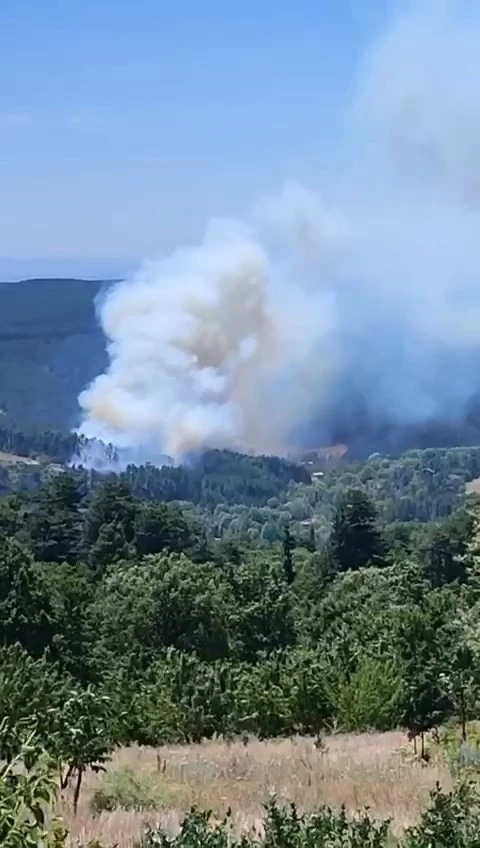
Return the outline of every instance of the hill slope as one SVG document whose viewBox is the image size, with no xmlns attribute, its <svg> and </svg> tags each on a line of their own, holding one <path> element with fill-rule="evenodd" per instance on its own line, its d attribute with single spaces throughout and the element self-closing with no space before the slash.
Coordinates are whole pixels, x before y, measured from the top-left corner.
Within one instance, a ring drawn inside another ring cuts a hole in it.
<svg viewBox="0 0 480 848">
<path fill-rule="evenodd" d="M 104 367 L 107 361 L 104 338 L 95 318 L 94 298 L 106 283 L 73 279 L 33 279 L 17 283 L 0 283 L 0 407 L 6 414 L 5 419 L 23 427 L 68 429 L 77 423 L 77 395 Z"/>
</svg>

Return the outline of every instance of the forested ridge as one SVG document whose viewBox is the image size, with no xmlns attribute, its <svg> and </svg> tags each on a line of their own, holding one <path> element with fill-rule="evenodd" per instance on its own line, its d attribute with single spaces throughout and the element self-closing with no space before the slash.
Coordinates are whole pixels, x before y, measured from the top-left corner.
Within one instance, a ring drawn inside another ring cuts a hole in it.
<svg viewBox="0 0 480 848">
<path fill-rule="evenodd" d="M 95 297 L 109 283 L 74 279 L 32 279 L 16 283 L 0 283 L 0 353 L 2 364 L 0 376 L 0 407 L 4 420 L 20 429 L 34 432 L 41 427 L 54 427 L 66 430 L 78 424 L 79 413 L 77 395 L 106 365 L 105 341 L 95 315 Z"/>
<path fill-rule="evenodd" d="M 187 464 L 176 466 L 130 465 L 121 473 L 85 472 L 81 466 L 81 457 L 89 444 L 84 438 L 73 433 L 65 435 L 55 430 L 25 432 L 4 425 L 0 430 L 0 451 L 15 455 L 20 461 L 0 463 L 0 491 L 5 494 L 37 489 L 50 477 L 52 465 L 74 464 L 76 475 L 84 478 L 92 488 L 109 479 L 120 479 L 127 483 L 133 495 L 140 499 L 182 502 L 183 508 L 209 527 L 215 536 L 245 536 L 268 543 L 281 541 L 286 522 L 299 529 L 311 524 L 320 540 L 327 537 L 332 509 L 340 493 L 349 488 L 359 488 L 373 499 L 380 516 L 386 522 L 427 522 L 446 517 L 463 505 L 466 485 L 480 476 L 480 447 L 436 448 L 410 451 L 396 457 L 375 454 L 363 462 L 343 460 L 334 468 L 326 463 L 315 472 L 308 463 L 299 464 L 276 457 L 248 456 L 225 450 L 206 451 Z M 107 446 L 102 449 L 115 467 L 115 450 Z M 36 464 L 22 465 L 20 457 L 36 460 Z"/>
</svg>

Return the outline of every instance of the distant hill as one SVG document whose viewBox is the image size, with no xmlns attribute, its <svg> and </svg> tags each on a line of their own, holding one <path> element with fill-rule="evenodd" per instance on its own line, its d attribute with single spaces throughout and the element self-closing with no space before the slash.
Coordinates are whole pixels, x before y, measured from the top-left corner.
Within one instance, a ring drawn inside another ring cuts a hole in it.
<svg viewBox="0 0 480 848">
<path fill-rule="evenodd" d="M 77 394 L 106 366 L 105 340 L 96 319 L 94 301 L 98 293 L 111 282 L 73 279 L 31 279 L 16 283 L 0 283 L 0 409 L 3 414 L 2 423 L 12 423 L 24 427 L 68 429 L 78 423 Z"/>
<path fill-rule="evenodd" d="M 0 281 L 15 282 L 32 278 L 52 278 L 59 279 L 73 276 L 77 279 L 110 279 L 120 277 L 124 278 L 133 274 L 142 261 L 137 257 L 102 257 L 50 256 L 32 256 L 24 257 L 0 255 Z"/>
</svg>

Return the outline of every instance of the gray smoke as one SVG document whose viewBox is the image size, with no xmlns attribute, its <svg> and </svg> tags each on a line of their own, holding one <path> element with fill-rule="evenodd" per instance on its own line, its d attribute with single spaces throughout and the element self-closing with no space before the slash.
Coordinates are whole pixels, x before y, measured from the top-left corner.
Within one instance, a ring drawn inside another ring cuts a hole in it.
<svg viewBox="0 0 480 848">
<path fill-rule="evenodd" d="M 295 444 L 351 436 L 356 427 L 388 426 L 400 429 L 441 416 L 452 418 L 462 415 L 469 400 L 479 388 L 480 270 L 480 9 L 458 2 L 414 3 L 394 17 L 366 53 L 358 70 L 356 90 L 347 123 L 349 129 L 332 208 L 307 189 L 291 182 L 275 197 L 258 200 L 243 221 L 211 221 L 201 245 L 181 249 L 160 262 L 146 263 L 135 277 L 114 287 L 100 305 L 99 315 L 107 340 L 111 366 L 79 396 L 84 416 L 81 432 L 156 456 L 162 451 L 177 458 L 200 447 L 226 447 L 279 453 Z"/>
</svg>

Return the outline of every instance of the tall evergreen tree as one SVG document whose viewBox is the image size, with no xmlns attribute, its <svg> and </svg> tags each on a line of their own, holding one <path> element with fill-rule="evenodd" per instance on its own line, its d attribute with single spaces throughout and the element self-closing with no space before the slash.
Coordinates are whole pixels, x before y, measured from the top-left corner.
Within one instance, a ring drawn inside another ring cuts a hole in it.
<svg viewBox="0 0 480 848">
<path fill-rule="evenodd" d="M 295 577 L 295 573 L 293 559 L 293 551 L 295 547 L 295 542 L 288 526 L 285 527 L 283 546 L 283 567 L 288 586 L 292 584 Z"/>
<path fill-rule="evenodd" d="M 360 489 L 349 489 L 337 502 L 330 541 L 332 555 L 339 571 L 356 570 L 370 564 L 382 564 L 385 553 L 385 545 L 378 527 L 376 510 L 372 500 Z"/>
</svg>

